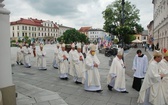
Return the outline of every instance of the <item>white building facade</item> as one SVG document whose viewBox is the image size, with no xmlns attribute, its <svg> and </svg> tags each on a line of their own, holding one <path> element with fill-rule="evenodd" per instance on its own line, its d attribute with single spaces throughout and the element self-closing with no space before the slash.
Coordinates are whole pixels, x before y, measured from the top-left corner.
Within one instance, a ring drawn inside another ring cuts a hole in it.
<svg viewBox="0 0 168 105">
<path fill-rule="evenodd" d="M 107 33 L 103 31 L 105 30 L 99 29 L 89 29 L 88 32 L 88 37 L 90 41 L 96 41 L 100 38 L 104 38 L 104 37 L 106 34 Z"/>
<path fill-rule="evenodd" d="M 167 48 L 168 50 L 168 0 L 153 0 L 152 2 L 154 5 L 154 44 L 157 45 L 155 44 L 159 43 L 159 48 Z"/>
<path fill-rule="evenodd" d="M 45 21 L 31 18 L 25 19 L 21 18 L 21 19 L 17 21 L 11 22 L 10 29 L 10 36 L 12 40 L 16 40 L 16 41 L 20 39 L 21 40 L 26 36 L 27 36 L 33 41 L 37 40 L 38 38 L 39 42 L 41 39 L 41 41 L 45 39 L 48 40 L 54 40 L 54 41 L 59 37 L 64 34 L 62 33 L 64 32 L 68 29 L 71 29 L 68 27 L 66 27 L 53 22 L 54 21 L 48 21 L 50 20 Z"/>
</svg>

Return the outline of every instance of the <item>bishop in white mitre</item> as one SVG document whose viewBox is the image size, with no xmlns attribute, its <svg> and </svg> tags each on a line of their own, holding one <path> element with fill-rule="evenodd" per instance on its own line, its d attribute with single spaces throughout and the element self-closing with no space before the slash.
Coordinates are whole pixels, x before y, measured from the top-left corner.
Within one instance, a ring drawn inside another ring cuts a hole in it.
<svg viewBox="0 0 168 105">
<path fill-rule="evenodd" d="M 37 65 L 39 70 L 47 70 L 47 68 L 46 65 L 47 67 L 46 62 L 46 53 L 44 49 L 43 50 L 43 46 L 44 45 L 40 44 L 40 51 L 37 52 Z"/>
<path fill-rule="evenodd" d="M 168 75 L 168 71 L 167 66 L 163 68 L 162 69 L 163 64 L 160 64 L 162 59 L 162 53 L 160 51 L 156 51 L 156 49 L 153 54 L 153 59 L 149 64 L 148 69 L 143 82 L 141 89 L 139 93 L 138 101 L 136 101 L 142 105 L 168 105 L 167 100 L 168 102 L 168 97 L 167 99 L 168 93 L 167 95 L 168 88 L 167 81 L 168 81 L 167 77 Z"/>
<path fill-rule="evenodd" d="M 107 77 L 108 88 L 111 92 L 113 88 L 117 91 L 123 93 L 128 93 L 126 90 L 125 75 L 125 67 L 124 63 L 122 59 L 123 55 L 123 50 L 124 49 L 120 48 L 119 47 L 118 52 L 115 58 L 114 58 L 112 63 L 110 69 L 109 73 Z"/>
<path fill-rule="evenodd" d="M 31 60 L 30 62 L 31 51 L 28 44 L 26 44 L 26 48 L 23 49 L 22 54 L 23 52 L 24 61 L 25 62 L 23 62 L 25 67 L 28 68 L 32 67 L 31 66 L 31 62 L 30 64 Z"/>
<path fill-rule="evenodd" d="M 22 44 L 19 44 L 19 47 L 17 51 L 17 60 L 16 61 L 18 65 L 23 65 L 23 49 Z"/>
<path fill-rule="evenodd" d="M 74 75 L 73 73 L 74 77 L 74 80 L 76 84 L 82 84 L 83 76 L 83 74 L 85 66 L 84 57 L 82 53 L 81 52 L 81 44 L 78 44 L 77 47 L 77 52 L 76 56 L 77 60 L 76 59 L 75 64 Z"/>
<path fill-rule="evenodd" d="M 61 49 L 60 50 L 60 45 L 61 44 L 57 43 L 54 53 L 53 68 L 54 67 L 56 69 L 60 68 L 59 67 L 59 63 L 58 54 Z"/>
<path fill-rule="evenodd" d="M 76 73 L 75 75 L 77 67 L 76 66 L 76 62 L 78 62 L 78 53 L 76 49 L 75 50 L 75 45 L 76 44 L 72 43 L 70 52 L 69 53 L 69 64 L 70 62 L 69 67 L 70 67 L 69 74 L 74 77 L 73 79 L 76 83 Z"/>
<path fill-rule="evenodd" d="M 69 61 L 68 62 L 69 55 L 65 49 L 65 45 L 64 42 L 61 46 L 61 50 L 62 49 L 58 54 L 58 57 L 60 65 L 59 72 L 59 78 L 63 80 L 68 80 L 68 75 Z"/>
<path fill-rule="evenodd" d="M 95 53 L 97 52 L 95 52 L 96 50 L 96 46 L 94 45 L 92 45 L 90 51 L 86 57 L 85 62 L 85 71 L 84 75 L 85 73 L 84 78 L 84 89 L 87 91 L 100 92 L 102 91 L 101 86 L 100 80 L 100 76 L 99 72 L 98 67 L 100 64 L 100 62 Z"/>
</svg>

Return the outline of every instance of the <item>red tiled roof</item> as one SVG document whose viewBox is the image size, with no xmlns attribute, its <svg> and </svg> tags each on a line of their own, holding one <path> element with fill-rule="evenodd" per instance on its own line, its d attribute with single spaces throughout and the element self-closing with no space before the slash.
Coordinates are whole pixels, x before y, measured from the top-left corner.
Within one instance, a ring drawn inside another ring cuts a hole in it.
<svg viewBox="0 0 168 105">
<path fill-rule="evenodd" d="M 43 27 L 42 22 L 46 22 L 45 21 L 31 18 L 26 19 L 22 18 L 20 18 L 20 20 L 9 23 L 12 25 L 22 24 L 26 25 L 39 26 Z M 55 26 L 53 27 L 58 28 L 56 24 L 53 25 Z"/>
<path fill-rule="evenodd" d="M 93 27 L 81 27 L 79 30 L 79 32 L 89 32 L 87 31 Z"/>
</svg>

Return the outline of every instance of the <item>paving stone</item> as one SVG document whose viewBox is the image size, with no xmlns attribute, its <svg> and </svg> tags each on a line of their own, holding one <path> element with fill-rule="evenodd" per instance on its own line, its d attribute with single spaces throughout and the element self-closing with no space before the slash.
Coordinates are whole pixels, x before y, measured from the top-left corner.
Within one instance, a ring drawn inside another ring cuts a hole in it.
<svg viewBox="0 0 168 105">
<path fill-rule="evenodd" d="M 57 94 L 53 94 L 55 95 L 51 95 L 43 96 L 35 97 L 36 101 L 39 102 L 48 101 L 58 99 L 62 98 Z"/>
<path fill-rule="evenodd" d="M 52 105 L 69 105 L 62 99 L 55 99 L 57 100 L 52 100 L 48 102 Z"/>
</svg>

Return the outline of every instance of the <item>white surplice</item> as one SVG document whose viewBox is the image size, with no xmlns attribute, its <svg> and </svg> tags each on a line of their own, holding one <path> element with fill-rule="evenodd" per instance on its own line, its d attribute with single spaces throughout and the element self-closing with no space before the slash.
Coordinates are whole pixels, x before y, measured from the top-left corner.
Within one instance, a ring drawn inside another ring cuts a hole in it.
<svg viewBox="0 0 168 105">
<path fill-rule="evenodd" d="M 55 52 L 54 50 L 54 54 L 53 67 L 55 68 L 59 68 L 59 63 L 58 54 L 60 50 L 61 49 L 56 47 Z"/>
<path fill-rule="evenodd" d="M 60 69 L 59 67 L 60 73 L 59 71 L 60 76 L 58 77 L 63 78 L 64 78 L 68 77 L 68 73 L 69 63 L 68 59 L 69 57 L 69 53 L 68 55 L 67 51 L 63 51 L 61 50 L 58 54 L 59 63 L 60 65 Z M 66 56 L 67 58 L 66 60 L 65 58 L 65 61 L 63 56 Z"/>
<path fill-rule="evenodd" d="M 159 61 L 159 65 L 162 70 L 162 73 L 167 74 L 167 76 L 163 77 L 162 82 L 164 92 L 163 92 L 165 100 L 166 105 L 168 105 L 168 61 L 167 61 L 164 59 L 162 59 L 160 63 Z"/>
<path fill-rule="evenodd" d="M 96 53 L 93 57 L 89 52 L 87 56 L 86 55 L 85 64 L 85 71 L 84 75 L 85 73 L 84 78 L 84 89 L 90 91 L 92 91 L 101 90 L 100 77 L 99 71 L 97 67 L 94 67 L 95 62 L 98 66 L 100 63 L 100 62 L 96 55 Z"/>
<path fill-rule="evenodd" d="M 42 70 L 46 70 L 47 69 L 46 64 L 46 53 L 43 49 L 41 52 L 41 50 L 37 52 L 37 63 L 38 69 Z"/>
<path fill-rule="evenodd" d="M 24 61 L 24 66 L 27 67 L 31 67 L 31 62 L 30 64 L 31 60 L 30 62 L 31 51 L 29 47 L 28 49 L 27 47 L 23 49 Z"/>
<path fill-rule="evenodd" d="M 125 67 L 122 59 L 120 59 L 116 56 L 113 60 L 112 64 L 111 65 L 109 73 L 107 77 L 107 81 L 108 85 L 112 86 L 114 89 L 120 92 L 122 91 L 126 91 L 125 76 Z"/>
<path fill-rule="evenodd" d="M 18 48 L 17 53 L 17 61 L 19 64 L 23 64 L 23 55 L 22 51 L 23 53 L 23 48 Z"/>
<path fill-rule="evenodd" d="M 74 76 L 74 81 L 81 82 L 82 82 L 82 80 L 84 76 L 83 73 L 84 75 L 83 71 L 84 73 L 85 66 L 84 57 L 82 53 L 80 53 L 82 52 L 78 53 L 78 59 L 75 63 L 75 67 Z M 84 60 L 80 60 L 80 56 L 81 58 Z"/>
<path fill-rule="evenodd" d="M 133 62 L 133 66 L 132 69 L 135 70 L 134 75 L 132 76 L 139 78 L 144 78 L 145 76 L 146 71 L 147 69 L 148 63 L 148 59 L 146 55 L 145 55 L 142 57 L 138 57 L 138 56 L 137 54 L 134 58 Z"/>
<path fill-rule="evenodd" d="M 145 78 L 142 85 L 141 89 L 139 93 L 138 101 L 136 102 L 141 103 L 143 103 L 145 105 L 168 105 L 166 104 L 165 104 L 167 100 L 164 95 L 166 94 L 163 92 L 167 92 L 167 87 L 166 89 L 164 88 L 168 86 L 166 85 L 168 84 L 164 84 L 167 82 L 167 77 L 163 77 L 163 79 L 161 79 L 161 77 L 162 76 L 158 75 L 162 73 L 167 74 L 167 71 L 166 71 L 160 67 L 159 63 L 154 60 L 149 64 L 149 66 L 147 72 L 145 76 Z M 166 96 L 167 98 L 167 93 Z"/>
<path fill-rule="evenodd" d="M 78 62 L 78 58 L 79 60 L 78 55 L 78 54 L 77 50 L 73 50 L 71 49 L 69 53 L 69 59 L 70 65 L 69 63 L 70 68 L 69 73 L 71 76 L 75 76 L 75 72 L 77 68 L 76 67 L 76 62 Z"/>
</svg>

